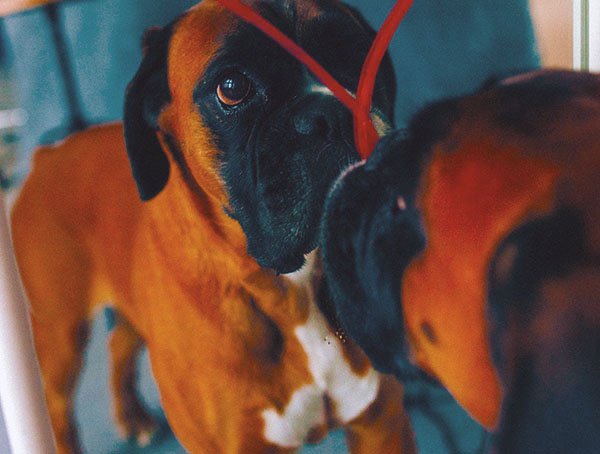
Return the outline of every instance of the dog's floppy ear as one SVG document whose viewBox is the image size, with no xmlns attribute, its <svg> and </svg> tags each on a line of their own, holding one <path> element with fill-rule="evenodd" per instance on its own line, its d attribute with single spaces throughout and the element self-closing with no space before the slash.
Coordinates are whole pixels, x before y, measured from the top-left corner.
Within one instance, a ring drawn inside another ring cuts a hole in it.
<svg viewBox="0 0 600 454">
<path fill-rule="evenodd" d="M 169 178 L 169 163 L 156 135 L 158 128 L 158 117 L 163 107 L 169 102 L 170 98 L 167 76 L 167 61 L 168 45 L 172 30 L 172 24 L 163 29 L 153 28 L 147 31 L 144 40 L 144 55 L 138 71 L 127 87 L 124 110 L 124 130 L 126 146 L 133 174 L 141 199 L 145 201 L 152 199 L 163 189 Z"/>
</svg>

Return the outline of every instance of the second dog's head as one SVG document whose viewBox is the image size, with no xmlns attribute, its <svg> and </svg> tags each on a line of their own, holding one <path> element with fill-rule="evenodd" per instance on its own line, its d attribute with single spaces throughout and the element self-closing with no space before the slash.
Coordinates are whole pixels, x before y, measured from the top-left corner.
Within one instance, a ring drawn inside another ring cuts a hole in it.
<svg viewBox="0 0 600 454">
<path fill-rule="evenodd" d="M 291 272 L 303 265 L 304 255 L 316 246 L 316 232 L 326 194 L 331 183 L 342 169 L 359 158 L 354 146 L 351 113 L 293 57 L 254 27 L 239 20 L 213 0 L 204 0 L 168 27 L 147 34 L 143 61 L 127 92 L 124 118 L 127 147 L 134 176 L 142 199 L 149 200 L 157 196 L 168 182 L 170 170 L 167 152 L 190 180 L 241 224 L 247 239 L 248 252 L 262 265 L 280 272 Z M 360 15 L 348 6 L 334 0 L 299 0 L 295 1 L 252 1 L 254 9 L 298 43 L 352 93 L 356 90 L 361 68 L 375 34 Z M 386 58 L 380 71 L 373 105 L 383 123 L 392 124 L 395 83 L 390 59 Z"/>
<path fill-rule="evenodd" d="M 473 95 L 436 102 L 416 115 L 406 131 L 393 132 L 380 140 L 371 157 L 362 165 L 350 167 L 334 185 L 325 205 L 320 253 L 338 320 L 349 336 L 363 348 L 377 369 L 403 376 L 409 359 L 440 381 L 474 418 L 491 429 L 497 423 L 503 395 L 519 372 L 526 381 L 522 395 L 532 392 L 535 361 L 522 352 L 547 341 L 530 334 L 548 299 L 544 287 L 552 283 L 570 308 L 575 307 L 574 291 L 556 281 L 593 260 L 586 257 L 586 245 L 599 242 L 593 213 L 597 213 L 598 123 L 600 108 L 600 78 L 593 74 L 544 70 L 488 84 Z M 533 413 L 523 413 L 524 406 L 516 406 L 507 421 L 531 424 L 527 430 L 519 430 L 522 436 L 545 433 L 547 409 L 534 399 L 527 411 L 535 411 L 541 418 L 532 424 Z M 517 362 L 522 360 L 529 369 L 517 370 Z M 565 317 L 552 314 L 553 324 Z M 554 335 L 553 325 L 546 325 Z"/>
</svg>

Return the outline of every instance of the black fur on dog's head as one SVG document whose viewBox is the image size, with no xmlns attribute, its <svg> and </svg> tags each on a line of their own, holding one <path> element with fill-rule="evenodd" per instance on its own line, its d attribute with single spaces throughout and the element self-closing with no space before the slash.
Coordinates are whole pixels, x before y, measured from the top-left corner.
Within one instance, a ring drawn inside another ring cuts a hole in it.
<svg viewBox="0 0 600 454">
<path fill-rule="evenodd" d="M 293 57 L 254 27 L 232 17 L 229 12 L 214 6 L 218 14 L 228 16 L 228 29 L 218 36 L 217 42 L 206 43 L 207 49 L 213 48 L 192 91 L 194 115 L 198 114 L 198 130 L 207 129 L 209 137 L 202 139 L 216 147 L 212 166 L 226 193 L 224 208 L 244 229 L 249 253 L 262 265 L 280 272 L 292 272 L 304 264 L 304 255 L 316 247 L 316 236 L 326 194 L 331 184 L 342 169 L 359 158 L 353 140 L 352 114 Z M 173 68 L 166 68 L 169 40 L 179 32 L 181 25 L 177 23 L 150 42 L 140 69 L 128 89 L 125 111 L 125 126 L 128 150 L 134 175 L 142 198 L 147 201 L 157 195 L 167 183 L 170 168 L 153 130 L 159 130 L 173 138 L 190 168 L 201 150 L 191 150 L 190 140 L 183 140 L 157 121 L 174 91 Z M 252 7 L 301 46 L 351 92 L 355 92 L 363 63 L 375 34 L 358 12 L 334 0 L 300 0 L 296 1 L 256 1 Z M 395 80 L 390 59 L 386 56 L 379 75 L 373 105 L 383 123 L 392 126 L 395 92 Z M 169 65 L 181 64 L 181 58 L 169 58 Z M 194 55 L 189 55 L 185 65 L 194 65 Z"/>
<path fill-rule="evenodd" d="M 415 205 L 415 200 L 423 191 L 421 178 L 437 145 L 449 140 L 444 146 L 450 152 L 454 146 L 450 137 L 453 129 L 460 122 L 469 123 L 460 117 L 470 115 L 464 102 L 498 89 L 499 83 L 485 83 L 475 96 L 443 100 L 432 104 L 421 110 L 413 119 L 405 132 L 397 131 L 382 139 L 371 156 L 364 165 L 351 168 L 345 172 L 329 194 L 323 219 L 320 246 L 323 257 L 325 271 L 338 317 L 347 331 L 367 353 L 373 363 L 381 370 L 388 372 L 402 366 L 406 359 L 405 329 L 402 313 L 401 285 L 404 271 L 411 261 L 424 249 L 428 233 L 423 228 L 422 214 Z M 524 116 L 536 108 L 522 109 L 524 104 L 531 106 L 548 101 L 550 93 L 557 99 L 556 80 L 548 90 L 544 84 L 536 83 L 537 91 L 527 88 L 527 80 L 516 87 L 502 87 L 502 107 L 489 109 L 497 122 L 509 127 L 508 118 L 515 118 L 514 104 L 521 107 L 517 125 L 525 122 Z M 563 80 L 566 75 L 549 73 L 545 78 Z M 404 209 L 398 209 L 399 196 Z"/>
<path fill-rule="evenodd" d="M 434 104 L 416 116 L 406 134 L 396 132 L 381 140 L 371 158 L 343 174 L 328 196 L 322 225 L 320 246 L 325 274 L 338 319 L 347 333 L 363 348 L 376 368 L 402 376 L 408 342 L 418 364 L 441 381 L 465 408 L 491 429 L 500 417 L 499 452 L 547 452 L 557 447 L 560 453 L 574 446 L 577 452 L 595 452 L 600 444 L 597 434 L 600 374 L 597 367 L 600 349 L 600 312 L 597 302 L 600 286 L 599 255 L 600 245 L 597 170 L 600 166 L 597 135 L 600 112 L 600 79 L 595 75 L 571 72 L 543 71 L 520 76 L 486 87 L 474 95 Z M 469 382 L 469 378 L 488 366 L 498 380 Z M 448 370 L 465 372 L 468 378 L 454 387 L 447 384 Z M 446 356 L 419 357 L 426 340 Z M 433 313 L 439 315 L 437 328 L 422 322 L 414 328 L 415 313 L 424 321 Z M 473 361 L 458 355 L 479 350 L 486 354 Z M 430 311 L 418 312 L 420 301 L 435 301 Z M 471 404 L 492 402 L 496 394 L 499 399 L 488 407 Z M 464 316 L 470 306 L 477 318 Z M 504 393 L 493 394 L 497 384 Z M 484 336 L 472 336 L 479 328 Z"/>
</svg>

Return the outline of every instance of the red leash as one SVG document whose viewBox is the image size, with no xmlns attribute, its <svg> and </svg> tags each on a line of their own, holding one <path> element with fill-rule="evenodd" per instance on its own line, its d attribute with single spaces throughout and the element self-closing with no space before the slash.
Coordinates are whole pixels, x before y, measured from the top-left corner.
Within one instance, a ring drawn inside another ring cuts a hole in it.
<svg viewBox="0 0 600 454">
<path fill-rule="evenodd" d="M 382 60 L 394 34 L 408 11 L 412 5 L 413 0 L 397 0 L 376 36 L 367 56 L 363 66 L 356 94 L 357 102 L 353 111 L 354 119 L 354 129 L 355 143 L 362 158 L 367 160 L 380 138 L 372 125 L 371 116 L 372 98 L 377 74 Z"/>
<path fill-rule="evenodd" d="M 412 5 L 413 0 L 398 0 L 394 7 L 384 22 L 373 43 L 363 66 L 358 86 L 356 98 L 352 97 L 340 83 L 298 45 L 250 7 L 239 0 L 218 0 L 222 5 L 242 19 L 258 28 L 306 66 L 323 84 L 327 86 L 340 101 L 353 112 L 354 120 L 354 127 L 355 143 L 362 158 L 366 159 L 372 152 L 379 138 L 378 134 L 373 125 L 370 115 L 375 80 L 381 61 L 398 26 Z"/>
</svg>

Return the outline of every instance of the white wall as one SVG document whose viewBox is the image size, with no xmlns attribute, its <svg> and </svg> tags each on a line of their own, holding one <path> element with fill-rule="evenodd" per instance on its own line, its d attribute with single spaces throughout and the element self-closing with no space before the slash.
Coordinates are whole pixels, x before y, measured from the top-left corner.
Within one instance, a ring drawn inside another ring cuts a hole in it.
<svg viewBox="0 0 600 454">
<path fill-rule="evenodd" d="M 589 23 L 590 39 L 589 46 L 590 70 L 595 71 L 600 71 L 600 0 L 590 0 L 590 11 L 589 15 L 590 25 Z"/>
<path fill-rule="evenodd" d="M 543 66 L 548 67 L 571 68 L 573 59 L 573 7 L 571 1 L 559 0 L 529 0 L 530 10 L 534 24 L 538 46 L 541 56 Z"/>
</svg>

